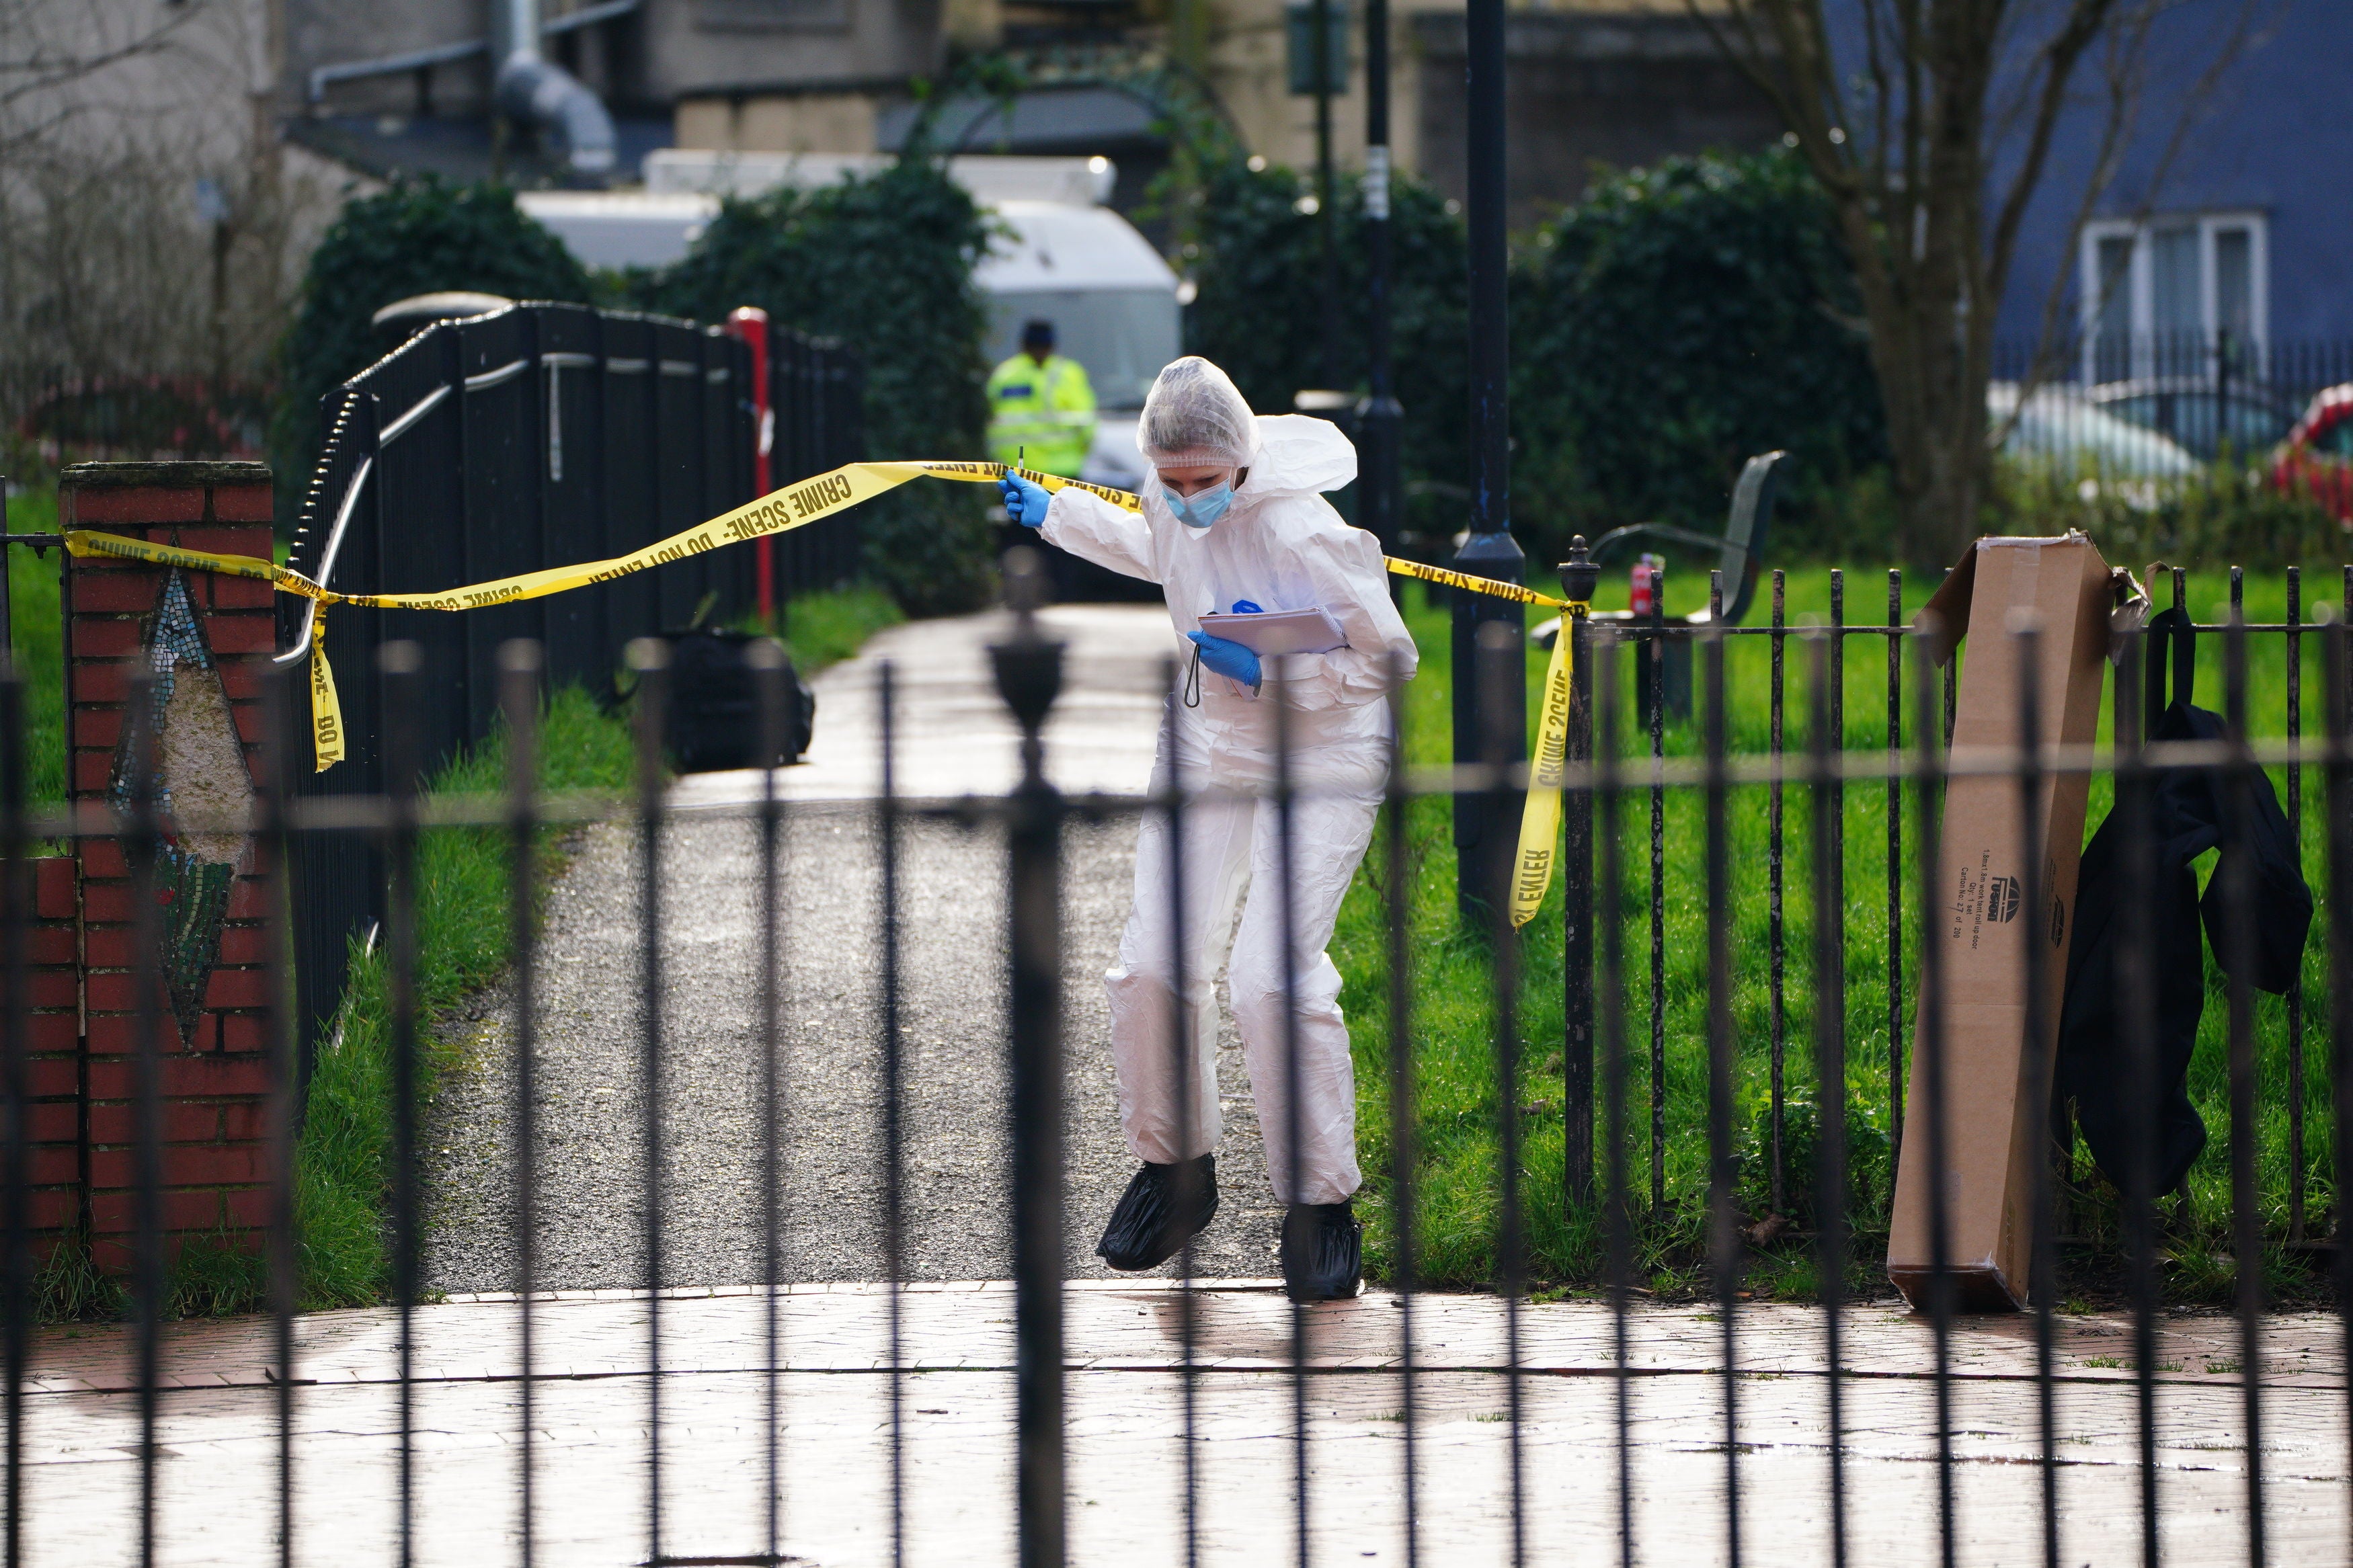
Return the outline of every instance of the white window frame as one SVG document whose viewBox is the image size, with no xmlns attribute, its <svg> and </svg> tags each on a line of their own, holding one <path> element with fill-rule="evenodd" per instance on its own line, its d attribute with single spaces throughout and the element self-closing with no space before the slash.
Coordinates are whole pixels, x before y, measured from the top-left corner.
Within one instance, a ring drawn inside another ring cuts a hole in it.
<svg viewBox="0 0 2353 1568">
<path fill-rule="evenodd" d="M 2079 312 L 2082 376 L 2086 383 L 2095 379 L 2101 300 L 2099 250 L 2103 241 L 2127 237 L 2133 245 L 2126 279 L 2133 378 L 2154 374 L 2154 326 L 2155 284 L 2150 237 L 2157 231 L 2195 227 L 2199 234 L 2200 331 L 2211 336 L 2217 329 L 2216 237 L 2223 229 L 2243 229 L 2249 234 L 2249 338 L 2258 364 L 2267 353 L 2269 329 L 2267 215 L 2256 209 L 2229 209 L 2208 212 L 2157 215 L 2144 219 L 2097 219 L 2085 223 L 2079 245 Z"/>
</svg>

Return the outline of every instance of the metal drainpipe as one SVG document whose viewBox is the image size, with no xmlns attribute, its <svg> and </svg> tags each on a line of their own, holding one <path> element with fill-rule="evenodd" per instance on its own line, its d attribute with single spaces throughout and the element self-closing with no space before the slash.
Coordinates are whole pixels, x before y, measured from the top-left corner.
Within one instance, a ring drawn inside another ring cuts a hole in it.
<svg viewBox="0 0 2353 1568">
<path fill-rule="evenodd" d="M 560 147 L 567 168 L 575 175 L 598 179 L 610 174 L 616 163 L 616 135 L 611 117 L 596 94 L 540 53 L 541 20 L 538 0 L 502 0 L 491 43 L 498 64 L 493 95 L 500 113 L 548 132 Z"/>
</svg>

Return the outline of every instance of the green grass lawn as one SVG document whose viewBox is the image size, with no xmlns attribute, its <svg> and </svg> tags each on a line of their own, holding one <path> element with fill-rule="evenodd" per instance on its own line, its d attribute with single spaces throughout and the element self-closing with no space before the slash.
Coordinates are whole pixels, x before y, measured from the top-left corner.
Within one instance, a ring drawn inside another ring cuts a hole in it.
<svg viewBox="0 0 2353 1568">
<path fill-rule="evenodd" d="M 797 595 L 789 601 L 784 612 L 782 638 L 798 673 L 805 679 L 855 654 L 873 634 L 904 620 L 904 614 L 886 591 L 871 584 L 854 584 L 842 588 Z M 748 612 L 734 622 L 737 631 L 762 633 L 774 631 L 755 612 Z"/>
<path fill-rule="evenodd" d="M 1429 1282 L 1470 1286 L 1493 1279 L 1500 1187 L 1492 971 L 1485 937 L 1457 923 L 1449 804 L 1433 798 L 1410 806 L 1420 1275 Z M 1630 1187 L 1643 1204 L 1640 1267 L 1652 1288 L 1674 1293 L 1696 1283 L 1703 1257 L 1705 1182 L 1705 923 L 1703 803 L 1695 791 L 1669 789 L 1663 806 L 1664 1206 L 1651 1212 L 1649 802 L 1646 789 L 1625 799 L 1623 847 Z M 1844 805 L 1848 1077 L 1858 1283 L 1877 1280 L 1891 1177 L 1887 786 L 1853 784 Z M 1561 891 L 1556 882 L 1547 906 L 1520 937 L 1524 1177 L 1531 1276 L 1556 1286 L 1590 1286 L 1603 1266 L 1597 1219 L 1566 1200 L 1562 1100 Z M 2302 1183 L 2314 1231 L 2325 1235 L 2331 1212 L 2323 930 L 2316 921 L 2306 963 L 2305 1162 L 2290 1169 L 2286 1004 L 2261 995 L 2255 1009 L 2263 1112 L 2257 1131 L 2272 1276 L 2292 1294 L 2310 1278 L 2284 1248 L 2291 1185 Z M 1767 1214 L 1770 1027 L 1767 788 L 1736 788 L 1731 800 L 1733 1004 L 1743 1205 L 1753 1217 Z M 1371 1268 L 1390 1267 L 1385 937 L 1378 841 L 1345 904 L 1335 944 L 1357 1060 Z M 2184 1298 L 2211 1299 L 2228 1289 L 2228 1153 L 2222 980 L 2209 963 L 2209 997 L 2189 1086 L 2213 1136 L 2181 1199 L 2168 1202 L 2170 1286 Z M 1787 1211 L 1809 1224 L 1812 1116 L 1810 805 L 1795 789 L 1785 804 Z M 1419 763 L 1449 760 L 1447 615 L 1423 606 L 1415 589 L 1409 617 L 1425 659 L 1407 701 L 1408 752 Z M 1727 646 L 1729 732 L 1736 751 L 1764 752 L 1769 741 L 1769 646 L 1766 638 L 1735 638 Z M 1843 742 L 1848 748 L 1882 748 L 1887 736 L 1887 660 L 1882 638 L 1847 640 Z M 2114 1197 L 2080 1154 L 2073 1230 L 2086 1240 L 2072 1267 L 2096 1289 L 2116 1241 Z M 2250 646 L 2250 710 L 2257 735 L 2284 734 L 2287 702 L 2284 639 L 2259 635 Z M 1754 1258 L 1759 1292 L 1810 1295 L 1817 1283 L 1810 1247 L 1793 1238 Z M 1895 1005 L 1907 1049 L 1915 969 L 1910 849 L 1915 826 L 1908 803 L 1903 815 L 1903 984 Z M 1847 574 L 1848 624 L 1886 624 L 1885 572 Z M 1828 572 L 1811 568 L 1788 574 L 1788 622 L 1827 618 Z M 1806 652 L 1788 648 L 1786 744 L 1805 746 Z M 2315 778 L 2308 779 L 2302 823 L 2307 881 L 2322 887 L 2326 868 Z M 2186 602 L 2200 621 L 2221 620 L 2229 603 L 2227 574 L 2190 576 Z M 2306 734 L 2322 726 L 2318 639 L 2306 639 L 2301 698 Z M 2284 583 L 2270 573 L 2245 585 L 2249 620 L 2283 619 Z M 2223 706 L 2220 638 L 2200 638 L 2199 704 Z M 1704 602 L 1704 576 L 1688 572 L 1670 583 L 1669 609 L 1679 613 Z M 1696 752 L 1696 729 L 1676 724 L 1664 736 L 1669 755 Z M 2308 585 L 2334 599 L 2340 583 L 2335 567 L 2307 571 Z M 1917 739 L 1909 665 L 1903 684 L 1905 741 Z M 2111 789 L 2095 778 L 2089 825 L 2105 816 Z M 1926 600 L 1932 580 L 1905 583 L 1905 615 Z M 1623 586 L 1606 583 L 1599 608 L 1623 605 Z M 1747 624 L 1765 625 L 1770 602 L 1763 589 Z M 1545 656 L 1530 648 L 1532 705 Z"/>
<path fill-rule="evenodd" d="M 362 952 L 356 944 L 338 1036 L 321 1047 L 311 1080 L 297 1163 L 304 1307 L 361 1305 L 379 1299 L 391 1282 L 386 1220 L 393 1134 L 393 1040 L 384 953 Z M 432 831 L 421 836 L 417 872 L 417 982 L 427 1090 L 448 1062 L 431 1033 L 434 1022 L 503 972 L 512 952 L 511 896 L 512 855 L 502 829 L 470 828 Z M 586 693 L 567 688 L 550 703 L 541 731 L 540 781 L 545 790 L 625 790 L 635 776 L 631 740 L 625 721 L 603 713 Z M 441 773 L 433 788 L 449 794 L 488 793 L 504 788 L 504 730 Z M 548 829 L 541 837 L 540 888 L 561 868 L 560 830 Z"/>
<path fill-rule="evenodd" d="M 28 800 L 37 804 L 61 803 L 64 792 L 63 697 L 59 576 L 61 551 L 9 547 L 7 563 L 13 654 L 24 679 Z M 57 521 L 56 492 L 49 490 L 13 497 L 8 500 L 8 522 L 11 532 L 54 532 Z"/>
</svg>

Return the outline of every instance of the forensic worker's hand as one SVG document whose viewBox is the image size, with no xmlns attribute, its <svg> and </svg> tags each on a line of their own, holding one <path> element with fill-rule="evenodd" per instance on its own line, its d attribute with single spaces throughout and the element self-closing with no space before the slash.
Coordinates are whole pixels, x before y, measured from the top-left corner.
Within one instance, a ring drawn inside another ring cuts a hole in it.
<svg viewBox="0 0 2353 1568">
<path fill-rule="evenodd" d="M 1261 669 L 1260 657 L 1246 645 L 1196 630 L 1187 635 L 1198 647 L 1200 662 L 1214 672 L 1255 689 L 1261 684 Z"/>
<path fill-rule="evenodd" d="M 1000 480 L 1000 491 L 1008 519 L 1030 529 L 1041 529 L 1050 502 L 1050 496 L 1041 486 L 1008 471 Z"/>
</svg>

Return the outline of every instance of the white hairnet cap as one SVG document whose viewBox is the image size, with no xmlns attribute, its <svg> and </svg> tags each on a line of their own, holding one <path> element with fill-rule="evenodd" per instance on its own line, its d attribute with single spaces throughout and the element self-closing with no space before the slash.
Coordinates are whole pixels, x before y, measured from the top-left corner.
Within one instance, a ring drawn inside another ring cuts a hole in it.
<svg viewBox="0 0 2353 1568">
<path fill-rule="evenodd" d="M 1176 360 L 1162 370 L 1148 394 L 1140 420 L 1138 440 L 1141 450 L 1155 466 L 1245 466 L 1258 447 L 1256 418 L 1230 379 L 1219 367 L 1197 355 Z"/>
</svg>

